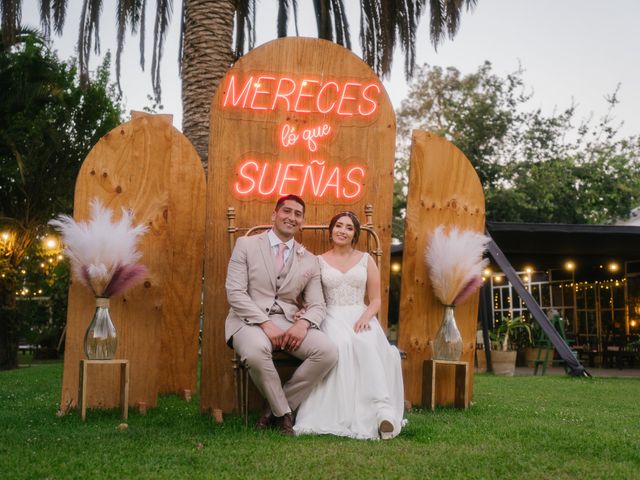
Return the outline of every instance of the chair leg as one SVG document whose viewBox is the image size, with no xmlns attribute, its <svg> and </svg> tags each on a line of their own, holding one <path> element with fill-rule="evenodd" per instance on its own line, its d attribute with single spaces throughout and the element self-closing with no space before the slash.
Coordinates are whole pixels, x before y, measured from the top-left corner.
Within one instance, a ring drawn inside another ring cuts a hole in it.
<svg viewBox="0 0 640 480">
<path fill-rule="evenodd" d="M 244 419 L 245 427 L 249 426 L 248 425 L 248 421 L 249 399 L 249 375 L 248 370 L 244 362 L 242 366 L 243 378 L 243 412 L 242 412 Z"/>
<path fill-rule="evenodd" d="M 245 426 L 248 426 L 248 373 L 246 365 L 240 358 L 240 357 L 236 355 L 233 360 L 235 391 L 235 401 L 236 411 L 243 416 Z"/>
<path fill-rule="evenodd" d="M 542 375 L 544 376 L 546 372 L 548 362 L 549 358 L 549 353 L 550 351 L 548 347 L 545 351 L 544 362 L 542 366 Z"/>
</svg>

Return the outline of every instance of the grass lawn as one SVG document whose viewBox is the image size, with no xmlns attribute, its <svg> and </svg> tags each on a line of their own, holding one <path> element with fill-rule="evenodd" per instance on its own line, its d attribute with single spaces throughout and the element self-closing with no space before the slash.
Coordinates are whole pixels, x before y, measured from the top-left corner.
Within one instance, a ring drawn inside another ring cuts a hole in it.
<svg viewBox="0 0 640 480">
<path fill-rule="evenodd" d="M 260 433 L 244 428 L 239 417 L 230 416 L 220 426 L 198 412 L 198 398 L 189 404 L 175 397 L 162 397 L 158 407 L 142 417 L 132 408 L 126 431 L 115 428 L 121 423 L 116 411 L 90 411 L 84 424 L 75 410 L 62 419 L 55 416 L 59 399 L 62 370 L 62 363 L 46 363 L 0 373 L 0 479 L 77 478 L 325 478 L 348 479 L 391 478 L 451 479 L 462 478 L 484 479 L 505 478 L 547 479 L 640 478 L 640 379 L 595 378 L 585 379 L 552 376 L 503 378 L 486 375 L 476 376 L 474 405 L 468 410 L 439 409 L 435 412 L 414 411 L 408 414 L 409 424 L 399 438 L 387 442 L 350 440 L 332 437 L 283 438 L 274 432 Z"/>
</svg>

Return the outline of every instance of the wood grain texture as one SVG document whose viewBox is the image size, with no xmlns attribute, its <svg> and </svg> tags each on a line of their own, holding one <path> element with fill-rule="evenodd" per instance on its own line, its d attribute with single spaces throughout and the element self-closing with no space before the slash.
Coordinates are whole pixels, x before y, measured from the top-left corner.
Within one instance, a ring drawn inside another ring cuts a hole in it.
<svg viewBox="0 0 640 480">
<path fill-rule="evenodd" d="M 382 85 L 368 66 L 351 52 L 333 43 L 317 39 L 297 38 L 284 38 L 263 45 L 240 59 L 227 75 L 249 76 L 254 73 L 273 75 L 287 74 L 295 79 L 309 78 L 347 81 L 374 82 L 380 87 L 379 110 L 373 119 L 360 121 L 315 113 L 310 114 L 280 111 L 248 112 L 221 108 L 226 83 L 225 79 L 212 100 L 207 201 L 205 269 L 205 314 L 203 330 L 201 390 L 200 402 L 201 410 L 208 412 L 217 407 L 228 413 L 234 407 L 233 351 L 224 343 L 224 324 L 228 309 L 224 285 L 230 250 L 226 216 L 227 206 L 236 209 L 236 226 L 243 227 L 270 223 L 276 199 L 240 199 L 231 192 L 231 186 L 238 178 L 237 169 L 240 161 L 250 154 L 270 162 L 293 160 L 307 164 L 314 159 L 322 159 L 331 164 L 346 165 L 358 162 L 366 166 L 367 171 L 364 181 L 364 194 L 355 202 L 319 201 L 309 196 L 303 196 L 307 203 L 306 224 L 327 224 L 334 213 L 347 209 L 352 210 L 364 221 L 364 205 L 373 204 L 373 222 L 380 237 L 384 254 L 381 261 L 382 295 L 381 321 L 386 327 L 393 190 L 393 169 L 396 123 L 392 106 Z M 304 148 L 283 149 L 278 143 L 278 128 L 285 122 L 303 127 L 326 122 L 332 124 L 333 132 L 330 140 L 318 142 L 318 151 L 312 153 Z M 299 239 L 312 253 L 321 253 L 329 248 L 327 232 L 306 232 Z M 366 241 L 361 241 L 358 247 L 365 250 Z"/>
<path fill-rule="evenodd" d="M 461 151 L 444 139 L 429 133 L 417 130 L 413 131 L 403 258 L 399 326 L 399 347 L 408 353 L 403 366 L 405 397 L 415 405 L 422 404 L 423 362 L 432 358 L 431 345 L 442 320 L 443 307 L 433 293 L 424 258 L 430 235 L 438 225 L 455 226 L 480 232 L 484 232 L 485 214 L 483 190 L 474 168 Z M 478 295 L 476 294 L 455 309 L 455 317 L 464 342 L 461 360 L 473 365 L 478 304 Z M 440 366 L 438 374 L 436 387 L 436 404 L 453 404 L 454 381 L 455 373 L 453 366 Z M 472 398 L 473 369 L 469 369 L 468 382 L 469 402 Z"/>
<path fill-rule="evenodd" d="M 118 344 L 116 358 L 129 360 L 130 368 L 129 405 L 135 405 L 142 402 L 155 407 L 158 393 L 181 392 L 185 389 L 195 390 L 197 381 L 198 343 L 204 239 L 205 199 L 205 177 L 198 155 L 185 137 L 171 125 L 171 115 L 149 115 L 140 113 L 107 134 L 94 146 L 81 167 L 76 184 L 74 207 L 74 219 L 88 220 L 90 199 L 98 198 L 115 212 L 114 218 L 121 218 L 121 208 L 132 209 L 135 223 L 145 223 L 150 228 L 138 244 L 150 274 L 145 282 L 122 296 L 111 299 L 110 312 L 117 330 Z M 72 282 L 69 294 L 66 345 L 61 404 L 61 409 L 77 403 L 79 359 L 84 358 L 83 336 L 95 309 L 94 297 L 78 282 Z M 119 379 L 116 370 L 101 369 L 90 376 L 88 406 L 109 408 L 117 405 Z"/>
</svg>

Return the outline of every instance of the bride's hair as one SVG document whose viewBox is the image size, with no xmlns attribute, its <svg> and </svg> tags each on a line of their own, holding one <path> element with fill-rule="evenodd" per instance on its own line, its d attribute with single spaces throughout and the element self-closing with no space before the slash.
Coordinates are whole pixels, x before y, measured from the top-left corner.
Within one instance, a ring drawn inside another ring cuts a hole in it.
<svg viewBox="0 0 640 480">
<path fill-rule="evenodd" d="M 348 217 L 352 220 L 354 227 L 354 235 L 352 241 L 352 245 L 355 245 L 358 241 L 360 234 L 361 227 L 360 226 L 360 222 L 356 214 L 350 211 L 342 211 L 333 216 L 329 224 L 329 238 L 332 242 L 332 232 L 338 220 L 343 217 Z"/>
</svg>

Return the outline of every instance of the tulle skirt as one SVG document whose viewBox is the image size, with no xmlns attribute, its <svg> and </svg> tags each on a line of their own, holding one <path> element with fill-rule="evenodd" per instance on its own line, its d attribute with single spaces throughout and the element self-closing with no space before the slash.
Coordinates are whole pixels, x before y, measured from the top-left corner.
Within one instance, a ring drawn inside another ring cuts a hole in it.
<svg viewBox="0 0 640 480">
<path fill-rule="evenodd" d="M 320 329 L 329 336 L 338 348 L 338 363 L 313 390 L 309 396 L 299 407 L 294 428 L 295 434 L 330 434 L 361 439 L 374 439 L 379 437 L 378 426 L 382 420 L 389 420 L 394 426 L 393 437 L 399 433 L 403 423 L 404 398 L 400 355 L 397 348 L 390 345 L 377 319 L 372 319 L 370 323 L 371 329 L 364 332 L 354 333 L 353 326 L 365 309 L 366 305 L 328 306 L 327 315 Z"/>
</svg>

